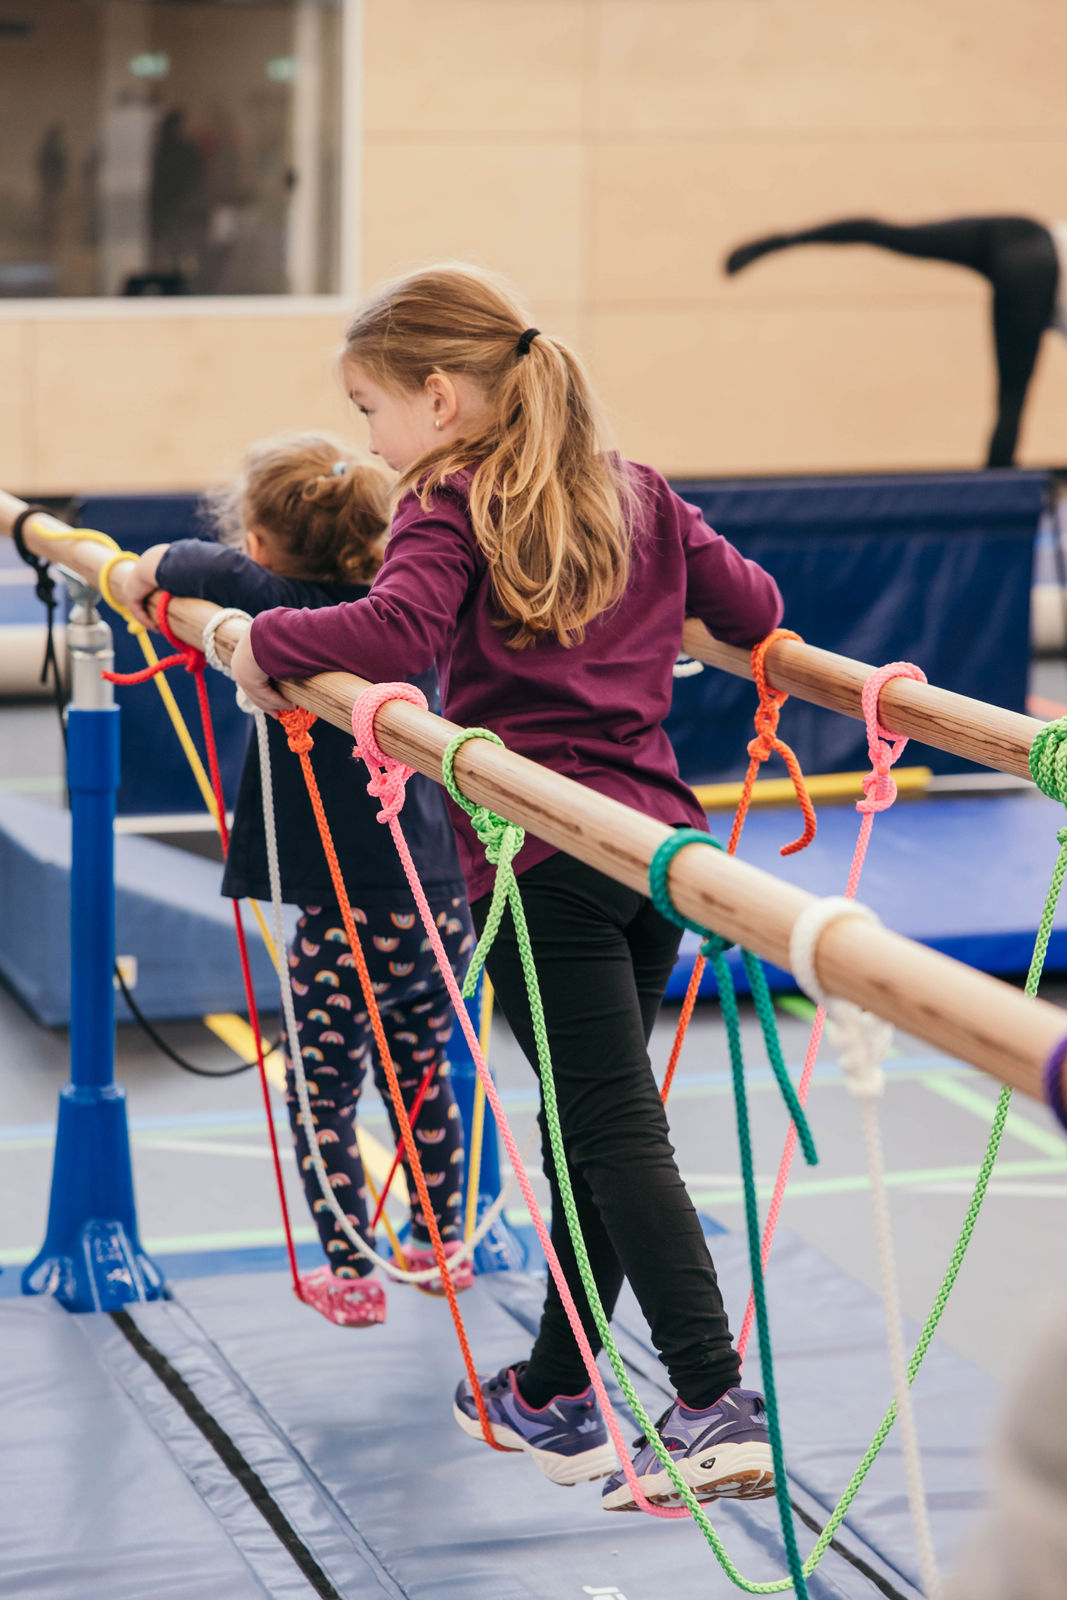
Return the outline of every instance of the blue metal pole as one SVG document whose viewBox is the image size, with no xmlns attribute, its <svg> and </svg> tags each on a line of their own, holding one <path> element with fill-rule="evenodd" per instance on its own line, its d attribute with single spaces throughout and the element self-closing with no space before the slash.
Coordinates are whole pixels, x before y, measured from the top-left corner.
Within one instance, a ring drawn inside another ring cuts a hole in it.
<svg viewBox="0 0 1067 1600">
<path fill-rule="evenodd" d="M 473 1262 L 476 1272 L 521 1270 L 528 1265 L 528 1252 L 520 1237 L 501 1213 L 474 1252 Z M 462 1029 L 457 1025 L 454 1029 L 448 1048 L 453 1088 L 463 1123 L 469 1150 L 477 1071 Z M 478 1184 L 477 1219 L 481 1219 L 501 1193 L 499 1145 L 496 1123 L 488 1104 L 485 1109 L 482 1151 Z M 480 980 L 476 993 L 467 1004 L 477 1032 L 481 1006 L 482 986 Z M 464 1206 L 469 1175 L 465 1173 Z"/>
<path fill-rule="evenodd" d="M 115 798 L 119 780 L 119 710 L 100 672 L 114 663 L 110 630 L 95 612 L 96 592 L 67 577 L 76 601 L 66 629 L 72 674 L 72 697 L 67 716 L 67 772 L 71 812 L 71 1081 L 61 1090 L 47 1232 L 41 1251 L 22 1273 L 25 1294 L 53 1294 L 69 1311 L 111 1310 L 131 1301 L 156 1299 L 163 1289 L 162 1275 L 141 1247 L 137 1227 L 124 1092 L 114 1081 L 114 953 L 115 945 L 114 834 Z"/>
</svg>

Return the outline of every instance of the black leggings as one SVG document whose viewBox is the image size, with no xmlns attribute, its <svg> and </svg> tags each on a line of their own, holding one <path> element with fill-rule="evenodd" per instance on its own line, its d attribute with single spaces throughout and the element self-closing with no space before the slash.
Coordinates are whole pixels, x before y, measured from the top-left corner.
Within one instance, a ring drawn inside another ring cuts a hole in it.
<svg viewBox="0 0 1067 1600">
<path fill-rule="evenodd" d="M 987 279 L 993 289 L 992 320 L 998 375 L 998 410 L 987 459 L 988 467 L 1008 467 L 1013 463 L 1022 409 L 1035 364 L 1042 334 L 1052 323 L 1059 277 L 1059 261 L 1050 229 L 1032 219 L 1014 216 L 987 216 L 901 226 L 869 218 L 848 219 L 804 230 L 773 235 L 737 249 L 727 260 L 727 271 L 736 272 L 763 254 L 801 244 L 869 244 L 911 257 L 942 261 L 969 268 Z"/>
<path fill-rule="evenodd" d="M 654 910 L 648 899 L 566 855 L 558 854 L 524 872 L 519 881 L 541 988 L 571 1185 L 594 1275 L 609 1317 L 626 1276 L 651 1327 L 652 1337 L 680 1397 L 694 1407 L 710 1405 L 739 1380 L 740 1367 L 704 1234 L 675 1162 L 668 1127 L 646 1047 L 676 955 L 681 932 Z M 540 1329 L 520 1388 L 530 1404 L 541 1406 L 557 1394 L 578 1394 L 589 1380 L 550 1274 Z M 536 1052 L 513 923 L 508 911 L 489 956 L 488 969 L 502 1009 L 528 1060 L 536 1066 Z M 552 1195 L 552 1239 L 594 1351 L 600 1346 L 571 1246 L 542 1111 L 540 1119 L 545 1171 Z M 486 896 L 471 908 L 480 933 L 490 903 Z"/>
</svg>

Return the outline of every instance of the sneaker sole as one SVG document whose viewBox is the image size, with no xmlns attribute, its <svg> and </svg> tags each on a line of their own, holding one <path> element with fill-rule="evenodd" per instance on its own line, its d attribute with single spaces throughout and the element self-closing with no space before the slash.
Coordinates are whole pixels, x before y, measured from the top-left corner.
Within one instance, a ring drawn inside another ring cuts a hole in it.
<svg viewBox="0 0 1067 1600">
<path fill-rule="evenodd" d="M 750 1443 L 741 1445 L 725 1445 L 676 1462 L 677 1467 L 698 1501 L 703 1503 L 722 1498 L 749 1500 L 766 1498 L 775 1495 L 775 1483 L 772 1454 L 768 1445 Z M 657 1470 L 648 1472 L 638 1479 L 638 1484 L 648 1500 L 661 1506 L 680 1505 L 684 1503 L 673 1487 L 662 1469 L 657 1463 Z M 610 1511 L 633 1511 L 638 1509 L 626 1481 L 602 1499 L 603 1508 Z"/>
<path fill-rule="evenodd" d="M 490 1427 L 496 1443 L 506 1450 L 529 1455 L 544 1475 L 552 1482 L 560 1486 L 573 1486 L 580 1482 L 589 1481 L 607 1476 L 619 1466 L 612 1444 L 607 1443 L 577 1455 L 564 1456 L 552 1451 L 538 1449 L 522 1439 L 521 1435 L 506 1425 L 491 1422 Z M 477 1417 L 471 1418 L 454 1402 L 453 1414 L 461 1429 L 469 1436 L 484 1442 L 482 1427 Z"/>
</svg>

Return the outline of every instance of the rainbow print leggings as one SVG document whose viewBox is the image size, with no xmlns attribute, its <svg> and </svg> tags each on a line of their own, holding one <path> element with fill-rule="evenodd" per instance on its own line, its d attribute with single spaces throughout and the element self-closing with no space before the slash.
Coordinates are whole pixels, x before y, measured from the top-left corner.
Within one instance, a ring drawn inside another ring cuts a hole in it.
<svg viewBox="0 0 1067 1600">
<path fill-rule="evenodd" d="M 313 1111 L 314 1132 L 329 1179 L 351 1222 L 366 1239 L 373 1209 L 356 1140 L 356 1113 L 368 1066 L 389 1111 L 395 1141 L 401 1137 L 338 908 L 310 906 L 302 910 L 288 958 L 303 1059 Z M 414 1132 L 443 1239 L 460 1237 L 464 1152 L 463 1129 L 451 1086 L 447 1047 L 454 1021 L 441 974 L 415 910 L 391 911 L 352 907 L 406 1106 L 410 1109 L 428 1065 L 435 1061 L 437 1070 L 419 1112 Z M 300 1115 L 291 1063 L 287 1062 L 287 1103 L 298 1164 L 306 1195 L 328 1262 L 339 1277 L 364 1276 L 374 1268 L 352 1249 L 320 1191 Z M 454 971 L 463 973 L 475 939 L 464 897 L 431 897 L 430 902 Z M 416 1201 L 412 1210 L 412 1242 L 429 1246 L 427 1225 Z M 410 1195 L 416 1192 L 405 1162 Z"/>
</svg>

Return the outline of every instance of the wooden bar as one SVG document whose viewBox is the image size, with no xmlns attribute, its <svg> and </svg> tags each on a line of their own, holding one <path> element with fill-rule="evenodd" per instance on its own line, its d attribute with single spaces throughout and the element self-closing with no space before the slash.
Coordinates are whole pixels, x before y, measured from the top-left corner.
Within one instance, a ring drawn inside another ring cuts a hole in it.
<svg viewBox="0 0 1067 1600">
<path fill-rule="evenodd" d="M 818 972 L 826 990 L 854 1001 L 940 1049 L 1037 1098 L 1042 1098 L 1041 1072 L 1048 1055 L 1067 1030 L 1063 1011 L 874 924 L 856 919 L 831 923 L 818 943 Z M 455 774 L 465 794 L 640 892 L 647 892 L 649 862 L 671 828 L 485 740 L 463 744 L 455 763 Z M 795 920 L 814 897 L 720 851 L 694 845 L 680 851 L 671 866 L 670 885 L 675 902 L 683 913 L 784 968 L 789 966 L 789 935 Z M 383 706 L 376 717 L 376 735 L 383 749 L 440 782 L 441 756 L 457 726 L 398 699 Z M 281 685 L 285 697 L 344 729 L 350 728 L 353 700 L 368 684 L 352 674 L 331 671 L 304 682 Z M 74 535 L 58 545 L 35 537 L 31 523 L 26 544 L 94 581 L 108 552 Z M 174 600 L 169 613 L 174 632 L 188 642 L 199 645 L 205 620 L 218 608 L 202 600 Z M 233 619 L 220 627 L 215 638 L 221 659 L 228 660 L 243 630 Z M 0 531 L 8 532 L 21 503 L 0 493 Z M 969 720 L 990 708 L 949 695 L 964 706 Z M 861 684 L 865 668 L 847 661 L 851 684 Z M 112 586 L 121 599 L 124 567 L 112 573 Z M 907 683 L 901 687 L 937 696 L 943 692 Z M 808 649 L 786 643 L 774 651 Z M 45 525 L 60 531 L 64 525 L 49 518 Z"/>
<path fill-rule="evenodd" d="M 999 771 L 1030 779 L 1028 752 L 1044 722 L 907 678 L 888 681 L 879 698 L 880 720 L 888 729 Z M 765 657 L 768 683 L 810 702 L 864 721 L 860 692 L 874 667 L 797 641 L 783 640 L 770 646 Z M 683 632 L 683 650 L 694 658 L 741 677 L 752 679 L 749 651 L 717 641 L 699 621 L 690 618 Z"/>
</svg>

